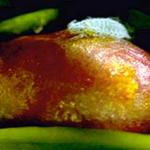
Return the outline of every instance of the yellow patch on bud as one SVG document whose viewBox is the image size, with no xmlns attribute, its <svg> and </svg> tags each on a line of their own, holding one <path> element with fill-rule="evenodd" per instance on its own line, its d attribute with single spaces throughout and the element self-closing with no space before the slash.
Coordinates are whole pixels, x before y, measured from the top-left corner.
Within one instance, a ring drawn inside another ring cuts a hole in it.
<svg viewBox="0 0 150 150">
<path fill-rule="evenodd" d="M 29 72 L 20 70 L 17 70 L 13 75 L 9 76 L 1 74 L 0 75 L 0 118 L 3 119 L 10 119 L 14 118 L 14 116 L 22 113 L 23 111 L 28 109 L 28 106 L 27 101 L 33 101 L 33 98 L 35 94 L 34 81 L 33 75 Z"/>
</svg>

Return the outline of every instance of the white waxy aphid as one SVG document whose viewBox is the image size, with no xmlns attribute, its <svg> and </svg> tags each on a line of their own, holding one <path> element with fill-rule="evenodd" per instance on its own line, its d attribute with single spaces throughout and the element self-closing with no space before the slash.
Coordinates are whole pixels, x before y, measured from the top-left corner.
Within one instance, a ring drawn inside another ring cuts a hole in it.
<svg viewBox="0 0 150 150">
<path fill-rule="evenodd" d="M 80 21 L 79 22 L 75 20 L 69 23 L 68 25 L 68 29 L 71 33 L 87 35 L 100 36 L 110 36 L 116 38 L 122 39 L 123 38 L 129 39 L 131 38 L 127 30 L 124 25 L 117 21 L 112 19 L 113 18 L 90 18 Z"/>
</svg>

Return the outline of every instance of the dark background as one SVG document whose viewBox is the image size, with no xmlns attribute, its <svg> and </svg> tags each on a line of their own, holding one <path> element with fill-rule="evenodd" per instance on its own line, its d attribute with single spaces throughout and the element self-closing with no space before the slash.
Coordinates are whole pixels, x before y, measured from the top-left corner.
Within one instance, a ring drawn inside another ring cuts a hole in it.
<svg viewBox="0 0 150 150">
<path fill-rule="evenodd" d="M 59 9 L 60 10 L 60 14 L 59 19 L 58 19 L 54 22 L 53 22 L 46 26 L 45 30 L 42 32 L 53 32 L 59 30 L 64 29 L 69 22 L 75 19 L 80 20 L 86 18 L 87 16 L 96 17 L 101 17 L 118 16 L 123 20 L 128 20 L 130 10 L 135 9 L 139 10 L 147 14 L 150 14 L 150 0 L 10 0 L 7 6 L 0 7 L 0 21 L 1 21 L 20 14 L 37 10 L 45 8 L 54 7 Z M 150 30 L 137 30 L 135 36 L 134 43 L 147 50 L 150 51 Z"/>
</svg>

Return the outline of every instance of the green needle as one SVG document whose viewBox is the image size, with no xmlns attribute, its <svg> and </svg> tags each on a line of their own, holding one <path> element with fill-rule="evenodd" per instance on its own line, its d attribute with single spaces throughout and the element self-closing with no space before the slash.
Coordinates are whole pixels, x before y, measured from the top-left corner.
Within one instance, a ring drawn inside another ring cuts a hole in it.
<svg viewBox="0 0 150 150">
<path fill-rule="evenodd" d="M 61 127 L 25 127 L 21 128 L 12 128 L 0 129 L 0 149 L 3 150 L 15 150 L 19 149 L 24 150 L 90 150 L 111 149 L 120 150 L 124 149 L 128 150 L 129 148 L 130 150 L 137 149 L 150 149 L 150 136 L 145 134 L 140 134 L 125 132 L 115 131 L 96 129 L 83 129 L 79 128 Z"/>
<path fill-rule="evenodd" d="M 56 9 L 48 8 L 50 9 L 45 9 L 29 13 L 14 17 L 4 21 L 0 22 L 0 34 L 16 34 L 16 35 L 29 31 L 34 31 L 35 33 L 39 33 L 43 28 L 46 24 L 53 20 L 57 18 L 58 14 L 58 10 Z"/>
</svg>

